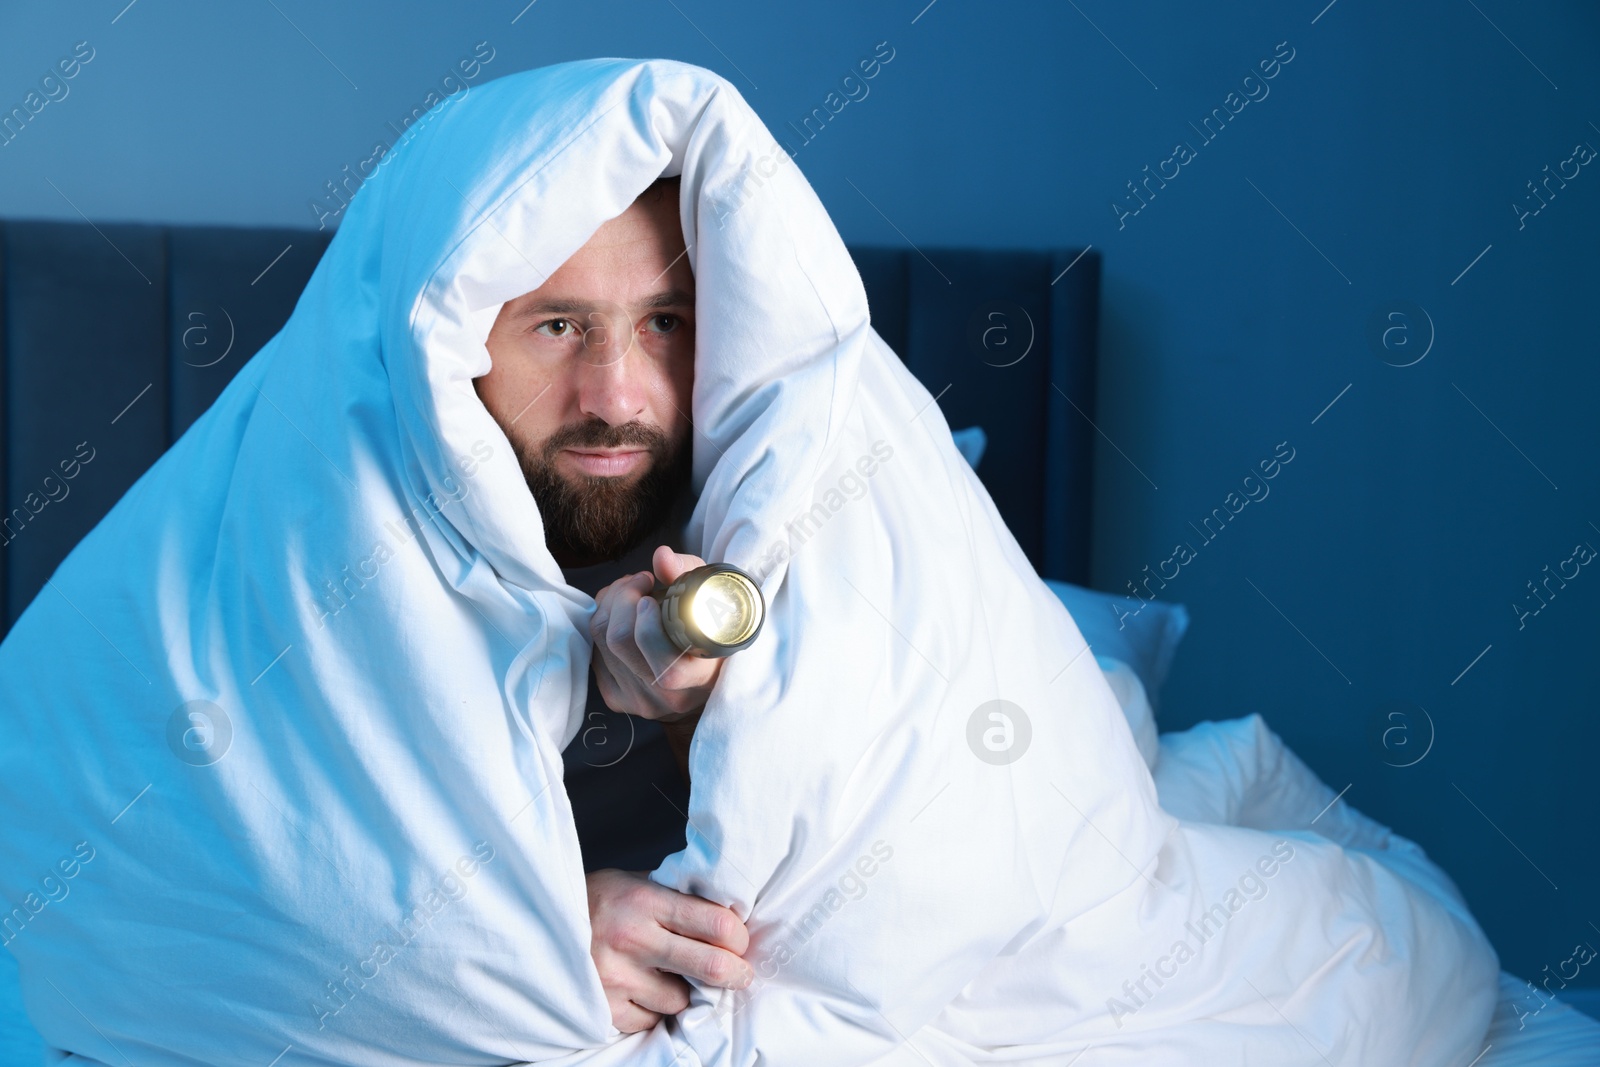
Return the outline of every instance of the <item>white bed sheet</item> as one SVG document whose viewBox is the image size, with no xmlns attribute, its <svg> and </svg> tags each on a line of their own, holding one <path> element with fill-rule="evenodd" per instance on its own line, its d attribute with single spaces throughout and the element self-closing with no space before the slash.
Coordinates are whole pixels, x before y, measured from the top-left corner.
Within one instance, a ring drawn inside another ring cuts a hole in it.
<svg viewBox="0 0 1600 1067">
<path fill-rule="evenodd" d="M 1474 1067 L 1591 1067 L 1600 1063 L 1600 1022 L 1558 999 L 1545 1003 L 1535 1011 L 1534 1007 L 1540 1003 L 1524 981 L 1508 972 L 1501 972 L 1500 994 L 1492 1024 L 1485 1040 L 1487 1051 Z M 1593 999 L 1596 990 L 1581 991 Z"/>
<path fill-rule="evenodd" d="M 1201 723 L 1186 731 L 1161 734 L 1158 752 L 1148 762 L 1160 786 L 1163 807 L 1183 817 L 1234 825 L 1264 827 L 1303 825 L 1311 812 L 1318 812 L 1318 831 L 1353 848 L 1382 848 L 1396 834 L 1348 805 L 1323 808 L 1334 792 L 1273 734 L 1259 715 L 1239 719 Z M 1600 1021 L 1576 1007 L 1600 1009 L 1600 990 L 1570 990 L 1561 998 L 1545 1000 L 1523 979 L 1502 969 L 1492 1018 L 1478 1057 L 1460 1067 L 1591 1067 L 1600 1066 Z M 1117 670 L 1122 664 L 1102 662 L 1135 736 L 1154 732 L 1153 716 L 1140 683 Z"/>
</svg>

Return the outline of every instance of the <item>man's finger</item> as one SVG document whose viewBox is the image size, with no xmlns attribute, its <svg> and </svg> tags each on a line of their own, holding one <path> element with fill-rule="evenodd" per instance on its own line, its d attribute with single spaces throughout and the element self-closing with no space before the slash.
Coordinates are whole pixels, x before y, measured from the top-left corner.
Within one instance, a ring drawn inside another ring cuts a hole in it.
<svg viewBox="0 0 1600 1067">
<path fill-rule="evenodd" d="M 654 916 L 658 924 L 672 933 L 726 949 L 741 957 L 748 948 L 749 939 L 746 926 L 731 909 L 694 895 L 681 893 L 662 887 L 668 895 L 660 895 L 654 898 L 655 911 Z"/>
<path fill-rule="evenodd" d="M 665 634 L 659 603 L 647 597 L 638 609 L 634 627 L 634 644 L 641 654 L 647 670 L 646 681 L 661 688 L 674 689 L 691 688 L 709 683 L 716 670 L 716 663 L 700 657 L 689 656 L 675 646 Z"/>
<path fill-rule="evenodd" d="M 649 1029 L 659 1022 L 661 1015 L 639 1007 L 630 1001 L 612 1008 L 613 1023 L 622 1033 L 633 1033 Z"/>
<path fill-rule="evenodd" d="M 753 978 L 753 972 L 748 964 L 732 952 L 697 940 L 668 933 L 661 945 L 655 965 L 665 970 L 723 988 L 738 989 L 747 987 Z"/>
<path fill-rule="evenodd" d="M 647 600 L 641 578 L 624 585 L 620 583 L 609 604 L 611 612 L 605 637 L 606 648 L 619 663 L 648 682 L 655 675 L 648 672 L 648 663 L 635 642 L 635 627 L 641 601 Z"/>
<path fill-rule="evenodd" d="M 675 1015 L 689 1007 L 690 989 L 686 981 L 677 975 L 652 969 L 639 972 L 629 998 L 639 1008 L 661 1015 Z"/>
<path fill-rule="evenodd" d="M 624 703 L 623 693 L 614 676 L 601 655 L 595 655 L 592 661 L 598 689 L 604 703 L 613 711 L 627 713 L 627 709 L 618 706 Z"/>
<path fill-rule="evenodd" d="M 675 552 L 669 546 L 661 545 L 655 551 L 652 558 L 652 564 L 656 576 L 664 583 L 671 584 L 688 571 L 705 565 L 705 561 L 696 555 Z"/>
<path fill-rule="evenodd" d="M 616 605 L 627 592 L 642 595 L 649 593 L 654 584 L 654 577 L 646 572 L 636 572 L 615 580 L 598 591 L 594 595 L 596 609 L 591 618 L 591 633 L 596 636 L 603 634 Z"/>
</svg>

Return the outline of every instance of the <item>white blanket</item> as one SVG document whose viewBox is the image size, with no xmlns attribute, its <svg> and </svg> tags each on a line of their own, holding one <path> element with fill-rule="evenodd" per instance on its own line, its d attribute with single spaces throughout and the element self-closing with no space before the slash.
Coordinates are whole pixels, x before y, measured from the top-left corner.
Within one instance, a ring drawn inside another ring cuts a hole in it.
<svg viewBox="0 0 1600 1067">
<path fill-rule="evenodd" d="M 1300 830 L 1235 829 L 1180 821 L 1164 811 L 1113 695 L 1071 618 L 1036 576 L 952 442 L 937 405 L 871 328 L 860 278 L 817 197 L 733 86 L 710 72 L 673 61 L 591 60 L 512 75 L 448 101 L 357 195 L 288 324 L 70 556 L 0 649 L 0 691 L 15 741 L 0 752 L 0 876 L 27 1005 L 46 1042 L 103 1062 L 418 1065 L 524 1062 L 738 1065 L 1008 1061 L 1146 1063 L 1248 1062 L 1463 1064 L 1491 1009 L 1496 960 L 1473 922 L 1417 858 L 1389 862 Z M 758 573 L 771 607 L 762 639 L 727 663 L 694 742 L 689 846 L 654 873 L 659 882 L 729 904 L 750 921 L 757 986 L 740 994 L 704 989 L 678 1021 L 619 1040 L 590 959 L 584 880 L 559 759 L 583 712 L 591 599 L 563 583 L 508 442 L 470 386 L 490 366 L 484 340 L 502 302 L 532 289 L 660 175 L 682 174 L 681 217 L 698 288 L 692 549 Z M 1229 915 L 1192 959 L 1160 962 L 1217 901 Z M 1158 989 L 1144 968 L 1173 969 Z"/>
</svg>

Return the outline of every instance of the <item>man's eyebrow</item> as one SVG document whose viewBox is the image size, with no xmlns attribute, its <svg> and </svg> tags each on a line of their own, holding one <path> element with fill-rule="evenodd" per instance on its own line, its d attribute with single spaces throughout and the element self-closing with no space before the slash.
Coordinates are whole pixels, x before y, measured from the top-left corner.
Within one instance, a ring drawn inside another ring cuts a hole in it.
<svg viewBox="0 0 1600 1067">
<path fill-rule="evenodd" d="M 649 295 L 640 303 L 643 308 L 652 309 L 682 307 L 693 309 L 695 302 L 695 296 L 679 288 L 670 288 Z"/>
<path fill-rule="evenodd" d="M 551 298 L 527 304 L 514 313 L 514 318 L 523 318 L 541 314 L 557 314 L 580 315 L 599 309 L 597 305 L 581 300 Z M 647 295 L 640 301 L 639 306 L 646 309 L 686 308 L 692 310 L 695 304 L 694 295 L 679 288 L 670 288 Z"/>
</svg>

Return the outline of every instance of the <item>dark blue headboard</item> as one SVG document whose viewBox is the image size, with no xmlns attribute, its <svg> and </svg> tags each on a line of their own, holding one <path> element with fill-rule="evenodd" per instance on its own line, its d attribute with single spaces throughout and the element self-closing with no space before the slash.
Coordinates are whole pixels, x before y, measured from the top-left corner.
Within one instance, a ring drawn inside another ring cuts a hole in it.
<svg viewBox="0 0 1600 1067">
<path fill-rule="evenodd" d="M 146 469 L 206 410 L 243 363 L 282 327 L 332 234 L 313 231 L 18 221 L 0 224 L 0 496 L 0 635 L 7 631 L 58 564 Z M 953 429 L 981 424 L 990 439 L 979 474 L 1025 552 L 1044 576 L 1085 583 L 1088 576 L 1099 256 L 1074 249 L 1023 251 L 857 247 L 851 250 L 866 285 L 875 328 L 935 395 Z"/>
</svg>

